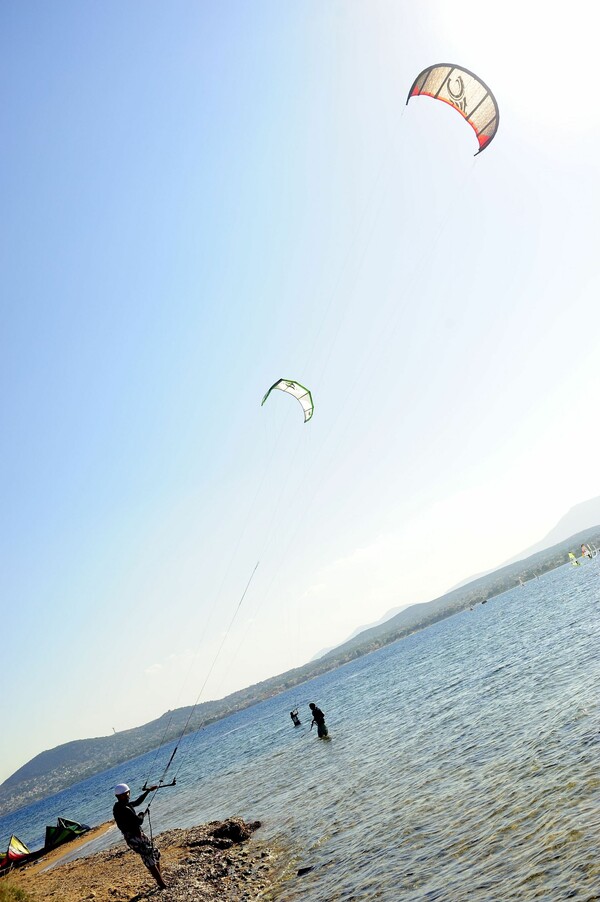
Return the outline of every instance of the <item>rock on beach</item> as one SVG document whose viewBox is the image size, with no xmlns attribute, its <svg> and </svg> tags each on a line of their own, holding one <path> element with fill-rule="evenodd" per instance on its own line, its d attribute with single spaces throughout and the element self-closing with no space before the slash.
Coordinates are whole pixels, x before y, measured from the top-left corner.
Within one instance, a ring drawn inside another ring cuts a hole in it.
<svg viewBox="0 0 600 902">
<path fill-rule="evenodd" d="M 281 876 L 280 854 L 261 840 L 251 837 L 260 826 L 260 822 L 247 823 L 240 818 L 234 817 L 190 828 L 167 831 L 155 837 L 155 843 L 161 852 L 161 866 L 167 889 L 160 892 L 138 856 L 121 843 L 106 851 L 65 863 L 47 858 L 16 871 L 9 878 L 12 884 L 25 890 L 35 902 L 157 902 L 208 902 L 213 900 L 243 902 L 266 897 L 268 890 L 276 884 Z"/>
</svg>

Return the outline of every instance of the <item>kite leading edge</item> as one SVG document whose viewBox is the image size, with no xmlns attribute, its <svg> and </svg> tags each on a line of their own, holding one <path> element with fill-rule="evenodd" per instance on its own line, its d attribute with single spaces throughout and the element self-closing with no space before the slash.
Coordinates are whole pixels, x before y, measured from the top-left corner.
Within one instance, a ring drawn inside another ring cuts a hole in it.
<svg viewBox="0 0 600 902">
<path fill-rule="evenodd" d="M 264 405 L 272 390 L 280 390 L 291 395 L 297 399 L 301 405 L 304 412 L 304 422 L 308 422 L 311 418 L 314 410 L 314 406 L 311 393 L 309 389 L 294 380 L 280 379 L 271 386 L 262 399 L 261 406 Z"/>
<path fill-rule="evenodd" d="M 469 70 L 453 64 L 436 64 L 423 70 L 416 78 L 408 94 L 407 103 L 414 96 L 425 95 L 444 102 L 454 107 L 475 131 L 479 145 L 478 153 L 485 149 L 493 139 L 497 131 L 499 123 L 499 110 L 495 97 L 489 88 L 479 77 Z"/>
</svg>

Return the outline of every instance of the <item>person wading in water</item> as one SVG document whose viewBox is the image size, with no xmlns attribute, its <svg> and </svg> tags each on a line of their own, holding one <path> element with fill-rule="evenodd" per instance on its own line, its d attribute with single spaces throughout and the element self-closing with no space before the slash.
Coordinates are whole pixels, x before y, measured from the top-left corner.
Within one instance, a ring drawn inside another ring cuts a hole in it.
<svg viewBox="0 0 600 902">
<path fill-rule="evenodd" d="M 128 784 L 122 783 L 116 786 L 114 790 L 117 801 L 114 805 L 113 810 L 114 819 L 128 846 L 141 857 L 144 864 L 154 878 L 160 889 L 164 889 L 166 887 L 160 871 L 160 851 L 153 846 L 151 841 L 144 833 L 141 828 L 144 818 L 144 813 L 137 813 L 134 809 L 143 803 L 149 793 L 157 789 L 157 786 L 152 786 L 143 792 L 141 796 L 134 801 L 130 801 L 130 790 Z"/>
<path fill-rule="evenodd" d="M 324 713 L 314 703 L 310 703 L 309 707 L 311 710 L 312 716 L 311 729 L 316 722 L 317 726 L 318 738 L 322 739 L 328 737 L 328 731 L 326 726 Z"/>
</svg>

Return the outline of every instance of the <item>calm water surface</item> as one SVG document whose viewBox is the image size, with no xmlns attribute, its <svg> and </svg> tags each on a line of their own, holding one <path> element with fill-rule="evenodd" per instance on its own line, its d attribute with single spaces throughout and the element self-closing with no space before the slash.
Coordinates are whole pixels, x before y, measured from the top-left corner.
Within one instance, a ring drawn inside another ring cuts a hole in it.
<svg viewBox="0 0 600 902">
<path fill-rule="evenodd" d="M 235 814 L 264 822 L 263 836 L 291 848 L 289 875 L 276 897 L 287 902 L 337 900 L 523 900 L 600 899 L 600 615 L 600 560 L 577 568 L 565 567 L 315 680 L 201 731 L 180 744 L 178 787 L 159 792 L 153 805 L 153 832 Z M 0 844 L 13 832 L 34 848 L 42 844 L 45 825 L 61 815 L 94 825 L 111 818 L 113 784 L 124 779 L 137 789 L 146 777 L 158 777 L 168 755 L 150 754 L 0 820 Z M 306 725 L 310 722 L 307 703 L 313 699 L 324 709 L 333 741 L 321 742 L 305 726 L 294 730 L 288 715 L 297 703 Z M 120 840 L 116 829 L 90 847 L 95 850 Z M 300 866 L 314 866 L 302 879 L 294 876 Z"/>
</svg>

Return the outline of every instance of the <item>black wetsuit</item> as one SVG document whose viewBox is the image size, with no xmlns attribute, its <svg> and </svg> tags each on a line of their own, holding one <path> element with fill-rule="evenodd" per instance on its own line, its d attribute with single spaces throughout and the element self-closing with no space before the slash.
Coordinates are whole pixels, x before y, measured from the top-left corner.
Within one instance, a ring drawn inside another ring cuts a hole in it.
<svg viewBox="0 0 600 902">
<path fill-rule="evenodd" d="M 123 834 L 130 834 L 135 835 L 140 833 L 142 820 L 144 819 L 133 810 L 144 801 L 145 795 L 135 800 L 126 802 L 119 800 L 113 805 L 113 817 L 118 827 Z"/>
<path fill-rule="evenodd" d="M 134 808 L 144 801 L 148 793 L 146 792 L 136 800 L 126 802 L 118 799 L 113 808 L 113 814 L 115 821 L 123 836 L 127 845 L 141 857 L 144 864 L 153 874 L 160 861 L 160 853 L 142 830 L 143 815 L 135 812 Z"/>
<path fill-rule="evenodd" d="M 328 732 L 327 728 L 325 724 L 325 717 L 323 713 L 319 708 L 315 706 L 312 710 L 312 714 L 313 720 L 317 725 L 318 738 L 324 738 L 328 736 Z"/>
</svg>

